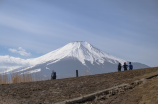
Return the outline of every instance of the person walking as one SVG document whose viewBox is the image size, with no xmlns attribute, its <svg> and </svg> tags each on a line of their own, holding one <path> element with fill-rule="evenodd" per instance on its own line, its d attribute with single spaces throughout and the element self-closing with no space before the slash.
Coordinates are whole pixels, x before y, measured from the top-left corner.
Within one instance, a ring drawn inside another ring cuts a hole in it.
<svg viewBox="0 0 158 104">
<path fill-rule="evenodd" d="M 122 65 L 121 67 L 121 63 L 119 63 L 118 66 L 118 72 L 121 71 Z"/>
<path fill-rule="evenodd" d="M 51 80 L 56 79 L 56 72 L 53 70 L 51 74 Z"/>
<path fill-rule="evenodd" d="M 129 62 L 129 70 L 133 70 L 133 64 L 132 66 L 131 62 Z"/>
<path fill-rule="evenodd" d="M 128 66 L 128 64 L 127 66 L 125 61 L 123 67 L 125 72 L 126 71 Z"/>
</svg>

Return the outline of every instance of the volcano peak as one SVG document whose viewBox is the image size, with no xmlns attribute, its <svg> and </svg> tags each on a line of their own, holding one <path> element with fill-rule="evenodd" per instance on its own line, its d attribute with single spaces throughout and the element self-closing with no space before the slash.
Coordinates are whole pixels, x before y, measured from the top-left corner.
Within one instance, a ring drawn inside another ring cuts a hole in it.
<svg viewBox="0 0 158 104">
<path fill-rule="evenodd" d="M 119 63 L 118 62 L 122 63 L 126 61 L 125 60 L 117 58 L 104 52 L 93 46 L 89 43 L 85 41 L 73 41 L 75 42 L 71 42 L 64 46 L 54 51 L 50 52 L 49 53 L 37 58 L 33 59 L 30 60 L 30 63 L 36 64 L 40 64 L 43 63 L 50 61 L 54 63 L 59 61 L 65 58 L 72 57 L 78 59 L 82 64 L 86 65 L 85 61 L 89 61 L 92 65 L 94 62 L 98 64 L 103 64 L 105 61 L 108 62 L 115 64 Z"/>
</svg>

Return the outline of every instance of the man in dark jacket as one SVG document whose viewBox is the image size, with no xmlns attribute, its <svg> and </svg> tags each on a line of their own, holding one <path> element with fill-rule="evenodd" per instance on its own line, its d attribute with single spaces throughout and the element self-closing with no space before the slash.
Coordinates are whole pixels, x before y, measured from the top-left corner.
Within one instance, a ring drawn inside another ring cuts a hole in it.
<svg viewBox="0 0 158 104">
<path fill-rule="evenodd" d="M 132 66 L 131 62 L 129 62 L 129 70 L 133 70 L 133 64 Z"/>
<path fill-rule="evenodd" d="M 121 71 L 122 65 L 121 67 L 121 63 L 119 63 L 118 66 L 118 71 Z"/>
<path fill-rule="evenodd" d="M 56 72 L 53 70 L 51 74 L 51 79 L 56 79 Z"/>
<path fill-rule="evenodd" d="M 128 66 L 128 64 L 127 66 L 125 61 L 123 67 L 125 72 L 126 71 Z"/>
</svg>

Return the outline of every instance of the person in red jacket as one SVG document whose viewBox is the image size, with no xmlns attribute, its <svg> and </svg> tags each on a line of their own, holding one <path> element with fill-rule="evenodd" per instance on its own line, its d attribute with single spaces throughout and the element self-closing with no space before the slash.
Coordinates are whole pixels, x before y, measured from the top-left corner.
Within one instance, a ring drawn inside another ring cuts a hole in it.
<svg viewBox="0 0 158 104">
<path fill-rule="evenodd" d="M 123 66 L 124 70 L 125 71 L 126 71 L 128 66 L 125 61 Z"/>
</svg>

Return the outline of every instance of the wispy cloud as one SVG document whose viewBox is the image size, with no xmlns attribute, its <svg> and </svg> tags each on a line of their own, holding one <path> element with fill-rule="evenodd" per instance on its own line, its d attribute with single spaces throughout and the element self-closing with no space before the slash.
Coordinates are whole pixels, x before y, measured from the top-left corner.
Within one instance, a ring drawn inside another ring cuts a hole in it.
<svg viewBox="0 0 158 104">
<path fill-rule="evenodd" d="M 30 56 L 32 54 L 28 52 L 26 52 L 26 50 L 21 47 L 19 47 L 18 50 L 11 48 L 8 49 L 9 51 L 14 53 L 18 53 L 23 56 Z"/>
<path fill-rule="evenodd" d="M 11 16 L 6 16 L 8 15 L 1 14 L 0 17 L 1 18 L 0 23 L 1 24 L 15 29 L 24 31 L 28 32 L 35 33 L 39 34 L 41 31 L 40 32 L 38 31 L 42 28 L 32 23 L 26 22 L 23 20 L 18 19 Z"/>
</svg>

